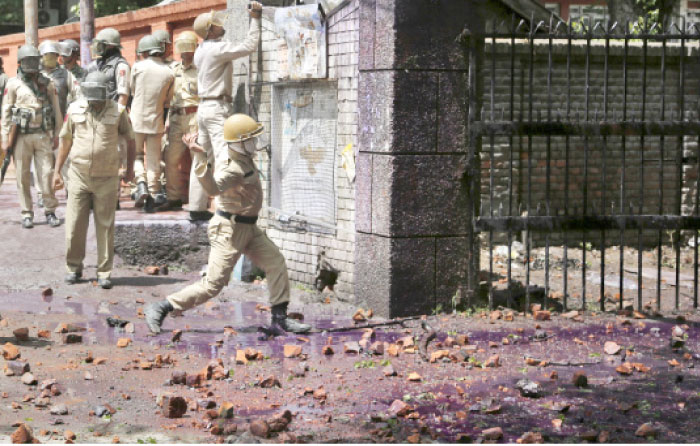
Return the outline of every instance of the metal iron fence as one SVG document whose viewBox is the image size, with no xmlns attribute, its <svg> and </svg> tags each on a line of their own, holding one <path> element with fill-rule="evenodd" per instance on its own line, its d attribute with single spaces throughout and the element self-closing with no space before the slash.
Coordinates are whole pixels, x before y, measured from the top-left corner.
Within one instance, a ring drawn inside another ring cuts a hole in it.
<svg viewBox="0 0 700 446">
<path fill-rule="evenodd" d="M 553 288 L 563 290 L 562 308 L 569 309 L 569 250 L 573 243 L 582 246 L 581 279 L 582 308 L 587 308 L 587 245 L 594 243 L 600 250 L 600 310 L 606 310 L 606 251 L 612 244 L 619 247 L 619 308 L 623 307 L 626 246 L 637 249 L 637 285 L 636 308 L 642 310 L 642 255 L 651 245 L 656 254 L 656 307 L 661 308 L 662 246 L 674 247 L 675 308 L 679 307 L 682 235 L 694 242 L 692 307 L 698 306 L 698 231 L 700 227 L 700 121 L 697 114 L 700 95 L 700 30 L 697 25 L 672 24 L 665 30 L 653 23 L 574 25 L 552 19 L 548 23 L 514 19 L 509 23 L 494 23 L 483 31 L 466 30 L 461 40 L 468 65 L 468 171 L 471 227 L 467 285 L 473 293 L 479 287 L 480 251 L 488 246 L 489 278 L 489 305 L 493 309 L 494 243 L 500 238 L 507 246 L 507 283 L 510 290 L 512 282 L 512 243 L 525 230 L 525 307 L 530 309 L 532 250 L 535 242 L 544 246 L 544 308 Z M 562 281 L 553 284 L 550 272 L 550 249 L 554 243 L 563 248 Z"/>
</svg>

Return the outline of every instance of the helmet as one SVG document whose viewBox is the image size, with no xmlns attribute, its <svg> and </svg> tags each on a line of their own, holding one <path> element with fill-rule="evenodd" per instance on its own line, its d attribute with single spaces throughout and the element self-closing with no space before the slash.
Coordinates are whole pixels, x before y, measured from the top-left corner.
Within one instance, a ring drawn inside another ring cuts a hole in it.
<svg viewBox="0 0 700 446">
<path fill-rule="evenodd" d="M 39 67 L 41 55 L 39 51 L 35 47 L 31 45 L 23 45 L 18 51 L 17 56 L 18 62 L 22 71 L 26 73 L 35 73 L 39 71 Z"/>
<path fill-rule="evenodd" d="M 151 54 L 155 52 L 162 52 L 162 48 L 160 43 L 155 36 L 151 35 L 146 35 L 140 39 L 137 48 L 137 53 L 143 53 L 147 52 Z"/>
<path fill-rule="evenodd" d="M 106 74 L 99 71 L 94 71 L 89 73 L 81 84 L 81 90 L 84 97 L 89 101 L 104 101 L 107 97 L 107 85 L 109 81 L 108 77 Z"/>
<path fill-rule="evenodd" d="M 242 114 L 234 114 L 226 119 L 223 126 L 224 140 L 227 142 L 243 142 L 252 138 L 259 136 L 262 132 L 264 128 L 263 124 L 256 121 L 248 115 Z"/>
<path fill-rule="evenodd" d="M 188 52 L 194 52 L 196 48 L 198 43 L 198 39 L 197 34 L 190 30 L 182 32 L 175 41 L 175 47 L 179 53 Z"/>
<path fill-rule="evenodd" d="M 194 32 L 199 36 L 205 39 L 210 29 L 211 25 L 224 26 L 227 15 L 225 11 L 210 11 L 198 15 L 193 24 Z"/>
<path fill-rule="evenodd" d="M 67 57 L 71 56 L 75 52 L 80 52 L 80 46 L 78 42 L 72 39 L 65 39 L 59 43 L 59 48 L 62 56 Z"/>
<path fill-rule="evenodd" d="M 170 36 L 170 34 L 167 30 L 161 29 L 153 32 L 152 35 L 160 42 L 164 42 L 170 44 L 172 43 Z"/>
<path fill-rule="evenodd" d="M 52 53 L 59 54 L 60 52 L 60 48 L 58 42 L 50 40 L 44 40 L 39 46 L 39 50 L 41 57 L 48 53 Z"/>
<path fill-rule="evenodd" d="M 106 45 L 111 46 L 115 46 L 121 48 L 120 42 L 121 38 L 119 31 L 113 28 L 106 28 L 99 31 L 94 40 L 101 42 Z"/>
</svg>

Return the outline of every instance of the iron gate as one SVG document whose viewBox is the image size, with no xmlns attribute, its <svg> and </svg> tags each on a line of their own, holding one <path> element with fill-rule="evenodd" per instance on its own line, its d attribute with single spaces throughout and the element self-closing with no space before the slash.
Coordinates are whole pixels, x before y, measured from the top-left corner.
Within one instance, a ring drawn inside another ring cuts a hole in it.
<svg viewBox="0 0 700 446">
<path fill-rule="evenodd" d="M 513 288 L 514 266 L 523 269 L 525 307 L 529 310 L 533 286 L 538 280 L 544 289 L 544 308 L 553 303 L 549 299 L 558 292 L 564 310 L 572 304 L 570 269 L 580 269 L 580 297 L 583 310 L 595 304 L 592 291 L 599 293 L 600 309 L 605 311 L 610 289 L 619 288 L 619 295 L 612 296 L 613 305 L 622 309 L 626 290 L 633 289 L 635 272 L 626 256 L 636 252 L 636 309 L 643 310 L 644 277 L 656 268 L 656 296 L 645 295 L 661 309 L 662 282 L 672 282 L 675 273 L 675 309 L 679 308 L 682 280 L 691 276 L 680 271 L 692 271 L 692 294 L 688 279 L 688 297 L 696 309 L 698 302 L 698 251 L 700 164 L 698 101 L 700 97 L 700 31 L 697 25 L 673 24 L 664 31 L 658 24 L 566 24 L 553 18 L 547 23 L 513 19 L 510 23 L 490 24 L 484 32 L 465 31 L 462 41 L 469 68 L 468 158 L 472 225 L 469 236 L 473 252 L 468 254 L 469 286 L 473 292 L 479 285 L 479 272 L 486 269 L 477 253 L 483 250 L 488 266 L 489 307 L 494 307 L 494 260 L 508 265 L 503 273 L 508 294 Z M 543 276 L 533 281 L 534 250 L 544 253 Z M 561 279 L 552 276 L 551 249 L 558 249 Z M 514 241 L 522 236 L 524 261 L 514 262 Z M 605 257 L 612 248 L 620 254 Z M 613 262 L 616 276 L 608 276 Z M 572 248 L 580 260 L 572 261 Z M 600 277 L 600 287 L 594 287 L 595 278 Z"/>
</svg>

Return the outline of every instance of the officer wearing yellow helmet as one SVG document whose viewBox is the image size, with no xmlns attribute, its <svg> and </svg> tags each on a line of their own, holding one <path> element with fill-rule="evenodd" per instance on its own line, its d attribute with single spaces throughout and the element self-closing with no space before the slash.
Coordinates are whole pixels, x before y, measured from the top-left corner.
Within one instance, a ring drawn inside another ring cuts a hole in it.
<svg viewBox="0 0 700 446">
<path fill-rule="evenodd" d="M 199 101 L 197 83 L 197 70 L 193 64 L 194 53 L 198 44 L 198 37 L 193 31 L 184 31 L 175 39 L 175 49 L 182 59 L 170 65 L 175 77 L 174 94 L 170 105 L 167 126 L 168 144 L 164 153 L 167 203 L 160 206 L 157 210 L 162 211 L 181 208 L 184 202 L 189 202 L 190 221 L 209 220 L 212 215 L 208 210 L 208 195 L 202 188 L 193 173 L 187 174 L 180 171 L 179 166 L 183 156 L 187 153 L 187 148 L 182 140 L 183 135 L 197 132 L 197 112 Z M 185 188 L 189 182 L 189 193 Z"/>
<path fill-rule="evenodd" d="M 290 298 L 289 279 L 284 257 L 276 246 L 256 224 L 263 201 L 262 184 L 253 157 L 256 151 L 256 139 L 263 131 L 263 125 L 245 114 L 235 114 L 225 120 L 220 136 L 226 144 L 228 163 L 216 163 L 214 168 L 208 163 L 204 148 L 197 143 L 197 134 L 187 135 L 184 139 L 190 149 L 195 152 L 194 167 L 195 174 L 208 193 L 215 196 L 216 214 L 208 224 L 208 234 L 211 247 L 206 275 L 198 282 L 190 285 L 184 289 L 148 306 L 145 312 L 146 321 L 150 330 L 159 334 L 163 322 L 168 313 L 176 309 L 183 311 L 202 304 L 216 296 L 228 282 L 235 264 L 243 254 L 265 271 L 267 277 L 272 320 L 271 326 L 264 330 L 268 335 L 281 335 L 287 332 L 302 333 L 310 331 L 310 326 L 287 317 L 287 309 Z"/>
</svg>

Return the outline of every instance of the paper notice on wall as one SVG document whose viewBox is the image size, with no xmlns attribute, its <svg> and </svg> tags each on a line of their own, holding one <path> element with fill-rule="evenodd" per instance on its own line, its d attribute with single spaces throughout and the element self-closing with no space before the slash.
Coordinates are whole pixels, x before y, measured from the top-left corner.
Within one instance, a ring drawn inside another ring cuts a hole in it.
<svg viewBox="0 0 700 446">
<path fill-rule="evenodd" d="M 294 6 L 295 7 L 278 8 L 275 13 L 275 31 L 279 39 L 276 57 L 276 80 L 288 80 L 322 78 L 326 78 L 326 40 L 327 36 L 325 24 L 322 20 L 321 13 L 317 4 Z"/>
<path fill-rule="evenodd" d="M 342 165 L 347 175 L 349 182 L 353 183 L 355 179 L 355 156 L 352 143 L 349 143 L 344 149 L 341 154 L 342 160 Z"/>
</svg>

